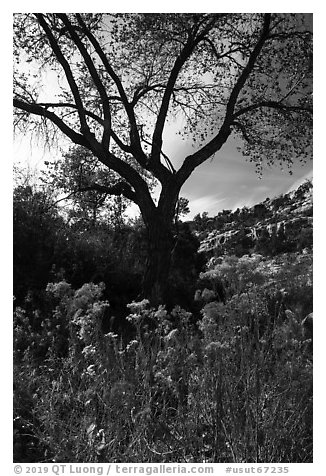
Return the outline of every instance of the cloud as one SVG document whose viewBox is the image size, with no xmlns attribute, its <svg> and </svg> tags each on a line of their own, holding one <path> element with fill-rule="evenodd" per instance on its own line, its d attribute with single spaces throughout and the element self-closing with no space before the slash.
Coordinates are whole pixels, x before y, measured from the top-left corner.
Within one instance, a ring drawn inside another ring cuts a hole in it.
<svg viewBox="0 0 326 476">
<path fill-rule="evenodd" d="M 313 171 L 311 170 L 310 170 L 302 177 L 301 177 L 294 182 L 285 193 L 289 193 L 291 191 L 296 189 L 303 183 L 308 179 L 312 179 L 313 175 Z"/>
<path fill-rule="evenodd" d="M 192 217 L 197 214 L 206 211 L 210 215 L 216 215 L 221 208 L 219 204 L 225 201 L 225 198 L 219 198 L 215 195 L 208 195 L 192 200 L 189 205 L 190 211 L 190 216 Z"/>
</svg>

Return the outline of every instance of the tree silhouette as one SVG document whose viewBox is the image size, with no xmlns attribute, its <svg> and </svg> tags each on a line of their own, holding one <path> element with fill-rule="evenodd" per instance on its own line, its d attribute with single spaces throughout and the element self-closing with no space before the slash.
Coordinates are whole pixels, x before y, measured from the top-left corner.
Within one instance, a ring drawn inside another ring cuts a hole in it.
<svg viewBox="0 0 326 476">
<path fill-rule="evenodd" d="M 138 205 L 147 229 L 148 239 L 148 262 L 143 284 L 144 295 L 156 303 L 164 301 L 175 237 L 173 225 L 180 189 L 196 168 L 219 151 L 232 135 L 241 139 L 243 153 L 261 169 L 263 158 L 269 163 L 285 162 L 290 166 L 294 158 L 305 160 L 310 156 L 312 113 L 311 99 L 312 77 L 312 38 L 309 15 L 299 14 L 135 14 L 15 14 L 14 19 L 15 85 L 14 100 L 17 127 L 43 133 L 49 144 L 58 130 L 71 141 L 89 151 L 115 175 L 111 184 L 93 183 L 94 188 L 105 187 L 104 193 L 123 196 Z M 178 170 L 173 157 L 166 156 L 163 149 L 163 134 L 167 121 L 173 117 L 182 117 L 185 123 L 184 136 L 194 138 L 197 150 L 185 158 Z M 50 86 L 49 71 L 59 77 L 60 91 L 56 94 Z M 150 194 L 153 181 L 162 187 L 157 204 Z"/>
</svg>

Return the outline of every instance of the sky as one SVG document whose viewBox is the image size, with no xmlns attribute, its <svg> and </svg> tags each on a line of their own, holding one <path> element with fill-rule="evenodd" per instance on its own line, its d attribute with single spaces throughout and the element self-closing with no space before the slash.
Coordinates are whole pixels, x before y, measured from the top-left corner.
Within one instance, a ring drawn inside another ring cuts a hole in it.
<svg viewBox="0 0 326 476">
<path fill-rule="evenodd" d="M 181 195 L 189 200 L 190 212 L 189 219 L 198 213 L 208 212 L 209 216 L 214 216 L 220 211 L 227 209 L 235 210 L 244 206 L 252 206 L 263 201 L 268 197 L 271 198 L 287 192 L 291 189 L 297 187 L 308 178 L 312 178 L 312 160 L 303 166 L 295 159 L 291 176 L 286 166 L 282 171 L 280 166 L 269 167 L 265 165 L 261 178 L 256 174 L 254 165 L 245 159 L 237 149 L 238 144 L 231 138 L 216 155 L 198 167 L 189 178 L 181 190 Z M 175 157 L 176 163 L 195 151 L 189 143 L 181 142 L 179 137 L 171 137 L 163 143 L 163 149 L 171 159 Z"/>
<path fill-rule="evenodd" d="M 324 223 L 325 185 L 326 171 L 324 157 L 325 142 L 324 137 L 325 84 L 324 67 L 325 27 L 324 22 L 326 10 L 324 2 L 311 0 L 310 3 L 300 0 L 286 2 L 276 0 L 272 2 L 248 1 L 245 5 L 246 11 L 274 10 L 279 11 L 314 12 L 314 39 L 315 56 L 314 83 L 315 107 L 314 118 L 314 208 L 314 310 L 321 318 L 316 320 L 314 351 L 314 401 L 314 465 L 291 465 L 291 473 L 304 476 L 308 469 L 310 474 L 323 474 L 325 456 L 324 439 L 326 420 L 324 398 L 325 327 L 323 294 L 325 277 L 325 227 Z M 246 162 L 230 145 L 226 145 L 215 159 L 200 166 L 187 182 L 181 194 L 190 200 L 192 215 L 206 210 L 213 215 L 223 208 L 228 209 L 244 204 L 257 203 L 266 197 L 285 192 L 312 172 L 312 163 L 308 164 L 305 168 L 295 166 L 291 177 L 286 171 L 274 170 L 266 170 L 260 181 L 255 174 L 252 165 Z M 23 160 L 32 163 L 41 163 L 45 159 L 42 155 L 42 149 L 31 152 L 28 138 L 12 145 L 12 99 L 11 16 L 13 11 L 44 11 L 44 2 L 15 2 L 5 3 L 3 8 L 5 27 L 0 29 L 3 63 L 5 74 L 1 75 L 2 91 L 8 93 L 3 95 L 3 107 L 6 114 L 1 115 L 2 136 L 6 146 L 2 149 L 1 166 L 2 183 L 0 189 L 1 212 L 4 238 L 1 246 L 3 270 L 1 282 L 2 300 L 4 315 L 2 331 L 5 337 L 1 350 L 1 360 L 6 363 L 10 362 L 12 354 L 12 326 L 10 317 L 12 310 L 12 225 L 12 156 L 15 161 Z M 174 1 L 155 5 L 149 1 L 147 11 L 182 11 L 214 11 L 217 7 L 229 11 L 243 11 L 244 3 L 239 1 L 219 4 L 212 2 L 178 2 Z M 8 418 L 8 410 L 12 405 L 12 391 L 2 392 L 1 399 L 5 431 L 11 432 L 11 423 Z M 164 145 L 164 151 L 184 155 L 182 147 L 190 147 L 172 139 Z M 95 11 L 117 8 L 123 12 L 122 1 L 109 6 L 103 2 L 90 5 Z M 5 365 L 3 369 L 5 387 L 11 389 L 12 377 L 12 365 Z M 69 11 L 89 11 L 89 3 L 70 1 Z M 2 463 L 5 474 L 12 474 L 12 460 L 8 456 Z M 143 4 L 133 2 L 131 8 L 130 1 L 123 11 L 146 10 Z M 3 443 L 3 455 L 12 455 L 11 440 L 7 438 Z M 66 11 L 66 3 L 57 0 L 56 7 L 59 11 Z M 55 11 L 55 6 L 50 4 L 48 10 Z"/>
<path fill-rule="evenodd" d="M 237 150 L 235 142 L 231 138 L 213 158 L 209 159 L 195 170 L 181 190 L 181 195 L 189 200 L 190 213 L 186 218 L 191 219 L 198 213 L 208 212 L 209 216 L 213 216 L 223 209 L 229 209 L 233 210 L 245 206 L 249 207 L 264 200 L 285 193 L 299 185 L 307 178 L 312 178 L 312 161 L 303 166 L 295 157 L 291 176 L 286 166 L 284 170 L 277 166 L 264 168 L 262 178 L 256 174 L 254 165 L 248 162 Z M 14 162 L 29 165 L 33 168 L 42 168 L 45 160 L 53 160 L 61 155 L 56 149 L 51 153 L 44 151 L 41 145 L 37 146 L 35 142 L 31 144 L 30 138 L 24 137 L 17 137 L 14 142 Z M 177 122 L 167 126 L 164 134 L 163 151 L 171 160 L 175 168 L 179 168 L 184 158 L 195 151 L 190 144 L 191 140 L 183 141 L 176 133 L 181 124 Z M 55 80 L 49 74 L 46 80 L 46 90 L 50 89 L 56 94 Z M 129 216 L 136 216 L 139 212 L 137 205 L 129 208 Z M 49 99 L 44 96 L 43 100 Z"/>
<path fill-rule="evenodd" d="M 209 216 L 214 216 L 224 209 L 234 210 L 245 206 L 250 207 L 264 200 L 285 193 L 298 186 L 308 178 L 312 178 L 312 160 L 303 166 L 295 159 L 291 176 L 286 167 L 282 171 L 279 166 L 265 167 L 261 179 L 255 172 L 255 168 L 253 164 L 245 160 L 241 153 L 237 151 L 237 144 L 230 139 L 224 146 L 219 153 L 197 168 L 189 178 L 183 187 L 180 195 L 189 200 L 190 213 L 185 219 L 191 219 L 198 213 L 208 212 Z M 42 168 L 45 160 L 53 160 L 60 156 L 60 152 L 54 149 L 52 154 L 44 150 L 41 144 L 37 145 L 28 138 L 17 137 L 14 144 L 14 162 L 32 168 Z M 175 133 L 177 129 L 175 125 L 170 125 L 164 134 L 163 149 L 174 165 L 179 167 L 185 157 L 195 151 L 189 141 L 183 141 Z M 138 207 L 134 205 L 128 209 L 128 215 L 132 217 L 139 215 Z"/>
</svg>

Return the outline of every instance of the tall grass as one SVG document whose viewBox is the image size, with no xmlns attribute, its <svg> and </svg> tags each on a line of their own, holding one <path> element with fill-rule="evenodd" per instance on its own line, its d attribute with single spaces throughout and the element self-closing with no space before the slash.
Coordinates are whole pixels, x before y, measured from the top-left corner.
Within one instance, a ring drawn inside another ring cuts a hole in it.
<svg viewBox="0 0 326 476">
<path fill-rule="evenodd" d="M 48 307 L 43 316 L 36 310 L 15 309 L 15 461 L 102 462 L 312 462 L 312 361 L 310 349 L 301 332 L 300 320 L 311 305 L 311 257 L 295 254 L 280 257 L 278 261 L 267 261 L 260 256 L 222 259 L 201 277 L 212 284 L 208 299 L 202 301 L 199 321 L 178 306 L 169 314 L 163 306 L 155 310 L 145 301 L 130 304 L 128 318 L 135 330 L 133 338 L 127 343 L 113 333 L 103 334 L 101 324 L 109 303 L 100 299 L 104 286 L 90 283 L 75 291 L 65 282 L 47 285 Z M 223 284 L 227 298 L 225 304 L 217 301 L 214 292 L 217 282 Z"/>
</svg>

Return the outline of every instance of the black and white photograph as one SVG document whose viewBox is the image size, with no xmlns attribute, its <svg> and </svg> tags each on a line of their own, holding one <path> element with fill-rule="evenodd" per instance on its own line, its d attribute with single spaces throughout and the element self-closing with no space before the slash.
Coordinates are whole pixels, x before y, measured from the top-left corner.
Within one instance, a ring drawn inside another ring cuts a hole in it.
<svg viewBox="0 0 326 476">
<path fill-rule="evenodd" d="M 189 5 L 189 12 L 145 12 L 135 3 L 135 12 L 112 12 L 110 2 L 91 14 L 66 3 L 66 13 L 47 13 L 56 7 L 44 4 L 42 13 L 16 12 L 12 15 L 13 51 L 13 366 L 13 461 L 17 466 L 50 464 L 49 469 L 70 463 L 93 465 L 126 463 L 200 465 L 201 469 L 220 462 L 245 471 L 245 464 L 262 468 L 264 463 L 275 467 L 277 473 L 290 473 L 286 464 L 314 462 L 313 427 L 313 23 L 315 13 L 213 13 L 231 6 L 211 2 L 209 10 L 199 13 L 202 5 Z"/>
</svg>

